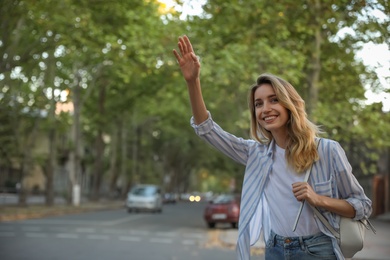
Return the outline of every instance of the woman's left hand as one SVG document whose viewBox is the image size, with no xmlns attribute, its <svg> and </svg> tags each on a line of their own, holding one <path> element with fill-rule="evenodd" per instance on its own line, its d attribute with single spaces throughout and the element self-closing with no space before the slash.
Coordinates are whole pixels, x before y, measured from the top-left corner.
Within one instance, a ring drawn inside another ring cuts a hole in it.
<svg viewBox="0 0 390 260">
<path fill-rule="evenodd" d="M 302 201 L 305 200 L 313 206 L 317 206 L 319 200 L 319 196 L 312 188 L 307 182 L 297 182 L 292 184 L 292 190 L 294 195 L 298 201 Z"/>
<path fill-rule="evenodd" d="M 342 216 L 351 218 L 355 217 L 356 212 L 352 205 L 347 202 L 346 200 L 342 199 L 332 198 L 317 194 L 310 185 L 306 182 L 297 182 L 292 184 L 292 191 L 297 200 L 300 201 L 306 200 L 309 204 L 315 207 L 320 207 L 324 209 Z"/>
</svg>

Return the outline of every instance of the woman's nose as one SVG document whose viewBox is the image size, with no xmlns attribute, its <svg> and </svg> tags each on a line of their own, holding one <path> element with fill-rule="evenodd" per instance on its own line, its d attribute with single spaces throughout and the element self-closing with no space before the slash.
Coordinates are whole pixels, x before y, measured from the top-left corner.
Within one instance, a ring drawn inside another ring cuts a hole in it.
<svg viewBox="0 0 390 260">
<path fill-rule="evenodd" d="M 268 102 L 264 102 L 263 107 L 263 112 L 269 112 L 271 109 L 271 107 L 269 103 Z"/>
</svg>

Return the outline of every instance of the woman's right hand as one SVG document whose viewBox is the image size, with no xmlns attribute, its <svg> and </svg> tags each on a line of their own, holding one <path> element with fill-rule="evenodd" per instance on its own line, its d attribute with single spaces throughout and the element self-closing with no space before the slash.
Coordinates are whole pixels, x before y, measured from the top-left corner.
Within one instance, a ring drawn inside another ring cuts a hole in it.
<svg viewBox="0 0 390 260">
<path fill-rule="evenodd" d="M 200 63 L 198 59 L 193 50 L 192 45 L 188 37 L 186 36 L 182 36 L 184 37 L 179 37 L 178 47 L 180 52 L 180 55 L 176 50 L 172 50 L 180 66 L 184 79 L 188 82 L 194 81 L 199 78 L 200 72 Z"/>
</svg>

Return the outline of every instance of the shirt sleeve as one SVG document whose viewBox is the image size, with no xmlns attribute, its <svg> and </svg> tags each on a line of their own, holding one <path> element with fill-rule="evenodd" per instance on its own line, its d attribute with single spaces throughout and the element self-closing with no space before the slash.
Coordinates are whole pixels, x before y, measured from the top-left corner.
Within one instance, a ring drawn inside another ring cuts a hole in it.
<svg viewBox="0 0 390 260">
<path fill-rule="evenodd" d="M 352 168 L 343 149 L 338 142 L 334 142 L 333 150 L 332 155 L 333 153 L 333 161 L 334 169 L 336 172 L 336 176 L 338 180 L 337 184 L 341 199 L 345 199 L 348 203 L 352 205 L 356 211 L 354 219 L 358 220 L 371 215 L 372 209 L 372 204 L 371 200 L 367 197 L 362 187 L 352 172 Z"/>
<path fill-rule="evenodd" d="M 249 146 L 255 142 L 252 140 L 246 140 L 242 138 L 237 137 L 223 130 L 218 124 L 214 122 L 211 116 L 210 112 L 208 112 L 208 119 L 198 125 L 195 124 L 193 116 L 190 121 L 191 125 L 194 129 L 195 133 L 202 139 L 232 159 L 241 164 L 246 165 L 248 160 L 248 156 Z"/>
</svg>

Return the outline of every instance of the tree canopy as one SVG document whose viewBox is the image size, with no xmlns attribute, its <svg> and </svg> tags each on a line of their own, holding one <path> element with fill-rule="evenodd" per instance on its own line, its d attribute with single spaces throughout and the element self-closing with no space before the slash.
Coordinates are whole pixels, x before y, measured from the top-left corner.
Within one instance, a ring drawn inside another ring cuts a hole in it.
<svg viewBox="0 0 390 260">
<path fill-rule="evenodd" d="M 190 112 L 186 87 L 172 53 L 176 45 L 178 36 L 185 34 L 191 38 L 202 65 L 201 79 L 206 103 L 216 121 L 229 132 L 245 138 L 249 137 L 249 114 L 247 106 L 247 91 L 261 73 L 268 72 L 279 75 L 292 83 L 306 101 L 310 119 L 324 128 L 325 136 L 339 141 L 345 149 L 357 176 L 375 175 L 380 154 L 390 147 L 390 112 L 384 111 L 381 103 L 367 105 L 364 94 L 368 85 L 372 90 L 389 91 L 389 85 L 383 85 L 375 71 L 356 58 L 356 54 L 364 43 L 389 44 L 389 18 L 378 19 L 376 13 L 389 14 L 388 0 L 352 1 L 322 1 L 316 0 L 275 2 L 268 0 L 228 1 L 222 0 L 206 1 L 198 15 L 182 17 L 180 9 L 170 8 L 158 0 L 134 1 L 65 0 L 55 1 L 10 0 L 0 2 L 0 38 L 0 171 L 11 172 L 16 170 L 21 178 L 28 176 L 31 165 L 40 165 L 49 181 L 46 189 L 51 190 L 59 169 L 65 169 L 74 183 L 80 183 L 94 199 L 102 193 L 113 193 L 119 186 L 123 194 L 135 182 L 152 182 L 162 184 L 167 191 L 181 192 L 211 188 L 222 191 L 231 188 L 228 180 L 235 179 L 239 190 L 243 168 L 199 141 L 189 124 Z M 39 142 L 41 137 L 48 140 L 46 152 L 40 153 L 33 152 L 35 148 L 46 144 Z M 345 28 L 350 28 L 354 33 L 339 35 Z M 60 106 L 70 105 L 70 111 L 59 110 Z M 178 8 L 186 3 L 176 1 Z"/>
</svg>

